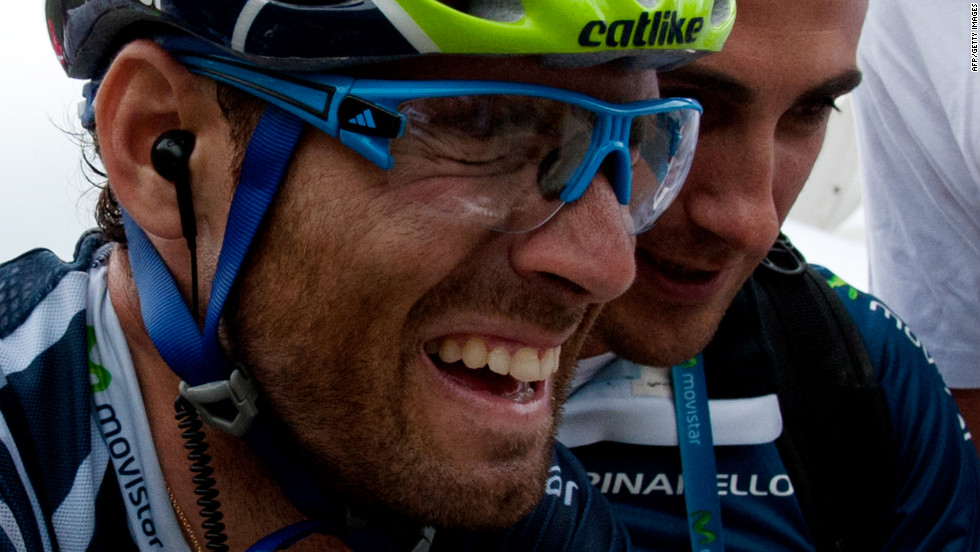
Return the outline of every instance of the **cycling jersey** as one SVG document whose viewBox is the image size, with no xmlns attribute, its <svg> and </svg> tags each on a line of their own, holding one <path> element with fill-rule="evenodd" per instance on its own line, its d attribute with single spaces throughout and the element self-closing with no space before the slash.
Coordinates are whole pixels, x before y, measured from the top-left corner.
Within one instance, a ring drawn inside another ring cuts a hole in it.
<svg viewBox="0 0 980 552">
<path fill-rule="evenodd" d="M 891 423 L 890 434 L 897 451 L 894 460 L 899 489 L 878 539 L 882 551 L 937 550 L 980 551 L 980 468 L 969 435 L 931 358 L 908 327 L 877 299 L 852 288 L 825 269 L 818 269 L 841 298 L 861 335 L 884 394 Z M 615 512 L 627 525 L 635 550 L 690 550 L 676 418 L 669 370 L 642 366 L 608 355 L 586 361 L 571 395 L 559 437 L 582 460 L 594 485 L 612 502 Z M 783 425 L 775 382 L 763 368 L 763 348 L 748 342 L 740 360 L 704 356 L 725 546 L 728 551 L 786 550 L 814 550 L 814 545 L 775 440 L 780 436 Z M 722 322 L 719 332 L 727 332 L 733 327 Z"/>
<path fill-rule="evenodd" d="M 111 245 L 104 242 L 100 234 L 91 231 L 79 241 L 74 262 L 64 263 L 47 250 L 35 250 L 0 266 L 0 514 L 0 551 L 189 551 L 172 508 L 154 448 L 135 373 L 121 328 L 110 303 L 106 280 Z M 437 530 L 431 551 L 617 551 L 629 548 L 625 530 L 613 521 L 607 501 L 593 489 L 582 467 L 563 446 L 556 446 L 543 500 L 524 520 L 505 530 L 474 535 L 461 531 Z"/>
</svg>

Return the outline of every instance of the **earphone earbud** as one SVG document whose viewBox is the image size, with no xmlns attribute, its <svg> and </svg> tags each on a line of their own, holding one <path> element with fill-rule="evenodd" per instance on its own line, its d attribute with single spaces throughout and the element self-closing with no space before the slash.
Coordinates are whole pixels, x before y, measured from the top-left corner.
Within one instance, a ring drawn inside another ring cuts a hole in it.
<svg viewBox="0 0 980 552">
<path fill-rule="evenodd" d="M 198 298 L 197 293 L 196 233 L 196 221 L 190 184 L 190 171 L 189 167 L 190 157 L 195 145 L 195 135 L 189 131 L 176 129 L 168 131 L 160 135 L 154 143 L 151 152 L 151 163 L 158 174 L 175 185 L 181 229 L 191 255 L 192 283 L 192 314 L 197 317 Z"/>
<path fill-rule="evenodd" d="M 176 189 L 178 206 L 183 234 L 188 243 L 188 248 L 193 248 L 193 242 L 196 237 L 196 226 L 190 184 L 190 176 L 189 165 L 190 157 L 195 145 L 195 137 L 193 133 L 183 130 L 171 130 L 160 135 L 154 143 L 151 153 L 151 162 L 157 172 L 164 178 L 174 183 Z"/>
<path fill-rule="evenodd" d="M 164 178 L 176 184 L 180 180 L 189 180 L 189 160 L 195 145 L 195 137 L 193 133 L 183 130 L 170 130 L 160 135 L 154 143 L 151 153 L 151 161 L 156 171 Z"/>
</svg>

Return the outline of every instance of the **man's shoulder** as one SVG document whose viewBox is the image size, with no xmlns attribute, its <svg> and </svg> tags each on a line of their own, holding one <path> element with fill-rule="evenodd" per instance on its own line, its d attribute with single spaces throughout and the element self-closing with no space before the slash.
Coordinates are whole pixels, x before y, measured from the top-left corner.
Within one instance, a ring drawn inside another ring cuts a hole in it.
<svg viewBox="0 0 980 552">
<path fill-rule="evenodd" d="M 884 362 L 893 364 L 902 360 L 915 365 L 934 365 L 935 363 L 911 327 L 890 308 L 883 300 L 872 294 L 863 291 L 849 284 L 827 268 L 814 265 L 815 272 L 824 277 L 827 284 L 839 298 L 851 320 L 860 334 L 871 357 L 872 364 L 878 366 Z"/>
<path fill-rule="evenodd" d="M 100 242 L 95 234 L 80 239 L 73 262 L 64 262 L 47 250 L 34 250 L 0 266 L 0 423 L 5 424 L 11 438 L 6 446 L 32 451 L 24 460 L 29 477 L 60 471 L 60 466 L 79 465 L 88 449 L 91 397 L 88 352 L 87 311 L 89 280 L 88 270 Z"/>
<path fill-rule="evenodd" d="M 66 276 L 74 272 L 86 272 L 94 261 L 98 250 L 105 242 L 99 232 L 86 232 L 77 243 L 73 260 L 69 262 L 64 261 L 47 249 L 34 249 L 0 265 L 0 340 L 7 337 L 21 326 L 27 318 L 58 286 Z"/>
<path fill-rule="evenodd" d="M 84 417 L 77 423 L 86 423 L 91 401 L 88 378 L 88 334 L 87 313 L 90 279 L 89 268 L 95 261 L 98 249 L 103 242 L 97 233 L 88 233 L 78 243 L 74 260 L 66 263 L 48 250 L 34 250 L 0 266 L 0 413 L 13 428 L 16 437 L 46 440 L 59 440 L 62 426 L 80 414 Z"/>
<path fill-rule="evenodd" d="M 925 356 L 925 361 L 931 365 L 931 360 L 911 328 L 902 320 L 879 298 L 852 285 L 829 269 L 820 265 L 810 264 L 813 270 L 808 272 L 833 292 L 843 310 L 829 311 L 821 317 L 826 319 L 836 318 L 838 322 L 853 324 L 868 350 L 877 350 L 888 346 L 894 340 L 908 341 L 912 349 L 899 348 L 903 354 L 915 352 L 920 356 Z M 754 274 L 745 284 L 742 293 L 750 286 L 759 285 L 761 279 Z M 775 307 L 782 312 L 795 306 L 783 302 Z M 872 354 L 872 361 L 878 360 Z"/>
<path fill-rule="evenodd" d="M 65 262 L 49 251 L 36 249 L 0 265 L 0 433 L 7 435 L 0 444 L 0 471 L 3 475 L 0 496 L 14 524 L 0 526 L 0 541 L 5 536 L 18 543 L 17 550 L 86 550 L 94 542 L 117 542 L 128 534 L 115 479 L 106 476 L 109 455 L 94 423 L 87 312 L 89 298 L 90 268 L 99 262 L 103 241 L 99 233 L 87 233 L 78 242 L 73 261 Z"/>
</svg>

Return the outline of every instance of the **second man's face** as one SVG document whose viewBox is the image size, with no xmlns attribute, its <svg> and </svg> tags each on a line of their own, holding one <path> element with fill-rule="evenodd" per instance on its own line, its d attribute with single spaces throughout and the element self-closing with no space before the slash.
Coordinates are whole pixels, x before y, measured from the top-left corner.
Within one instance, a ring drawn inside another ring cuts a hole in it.
<svg viewBox="0 0 980 552">
<path fill-rule="evenodd" d="M 708 344 L 731 301 L 775 241 L 779 228 L 806 180 L 820 150 L 834 99 L 856 87 L 860 77 L 855 64 L 855 51 L 865 8 L 862 2 L 831 0 L 797 6 L 770 0 L 740 0 L 738 18 L 732 34 L 722 52 L 660 76 L 662 97 L 682 96 L 698 98 L 704 108 L 700 136 L 691 172 L 677 200 L 649 231 L 637 237 L 637 279 L 630 291 L 603 309 L 589 353 L 610 350 L 640 363 L 668 366 L 691 357 Z"/>
</svg>

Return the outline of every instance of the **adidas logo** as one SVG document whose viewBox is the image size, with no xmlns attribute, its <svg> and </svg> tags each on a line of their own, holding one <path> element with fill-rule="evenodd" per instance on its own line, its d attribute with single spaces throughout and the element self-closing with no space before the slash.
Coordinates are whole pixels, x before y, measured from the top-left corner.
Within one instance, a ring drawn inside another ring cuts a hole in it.
<svg viewBox="0 0 980 552">
<path fill-rule="evenodd" d="M 366 109 L 348 121 L 350 124 L 373 129 L 377 128 L 372 113 L 370 109 Z"/>
<path fill-rule="evenodd" d="M 395 138 L 399 136 L 404 124 L 403 117 L 399 114 L 356 97 L 348 96 L 342 100 L 338 107 L 337 118 L 340 129 L 356 133 L 361 135 L 388 138 Z"/>
</svg>

